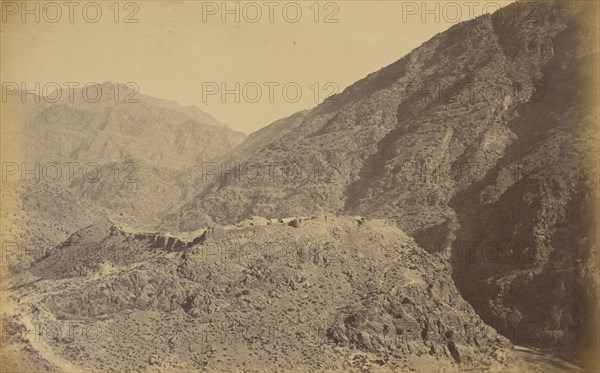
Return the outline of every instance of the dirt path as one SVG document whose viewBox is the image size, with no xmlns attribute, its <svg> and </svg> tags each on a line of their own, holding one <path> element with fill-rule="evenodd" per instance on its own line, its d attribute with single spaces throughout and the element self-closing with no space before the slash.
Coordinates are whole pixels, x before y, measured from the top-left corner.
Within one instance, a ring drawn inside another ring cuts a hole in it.
<svg viewBox="0 0 600 373">
<path fill-rule="evenodd" d="M 43 359 L 57 367 L 62 371 L 66 373 L 80 373 L 84 371 L 77 367 L 69 361 L 58 355 L 54 351 L 44 340 L 44 336 L 40 335 L 36 326 L 27 312 L 23 307 L 19 307 L 11 300 L 7 297 L 2 297 L 2 311 L 12 314 L 18 314 L 21 322 L 22 322 L 26 329 L 25 338 L 30 342 L 31 346 L 39 355 Z M 23 304 L 31 304 L 27 300 Z"/>
<path fill-rule="evenodd" d="M 30 333 L 30 331 L 35 331 L 37 330 L 34 324 L 27 314 L 22 313 L 21 319 L 28 332 L 26 336 L 32 346 L 39 354 L 42 358 L 55 365 L 61 369 L 64 373 L 79 373 L 83 371 L 67 360 L 57 355 L 46 343 L 41 336 L 36 333 Z"/>
</svg>

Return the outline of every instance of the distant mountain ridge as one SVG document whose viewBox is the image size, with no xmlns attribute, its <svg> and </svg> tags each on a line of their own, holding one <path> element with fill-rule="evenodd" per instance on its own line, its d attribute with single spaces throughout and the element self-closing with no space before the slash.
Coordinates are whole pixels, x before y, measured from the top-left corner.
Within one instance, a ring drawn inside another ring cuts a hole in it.
<svg viewBox="0 0 600 373">
<path fill-rule="evenodd" d="M 244 140 L 247 135 L 230 129 L 208 114 L 193 106 L 183 107 L 174 102 L 155 98 L 139 93 L 134 85 L 123 85 L 106 82 L 84 91 L 80 86 L 71 91 L 67 88 L 61 89 L 60 98 L 56 103 L 57 92 L 45 97 L 37 96 L 33 93 L 19 91 L 7 96 L 2 106 L 2 162 L 11 166 L 3 170 L 3 226 L 7 240 L 22 242 L 24 247 L 44 247 L 48 249 L 65 239 L 67 235 L 104 215 L 113 214 L 133 223 L 151 227 L 160 221 L 163 213 L 177 208 L 187 187 L 180 180 L 187 170 L 226 153 Z M 11 212 L 21 216 L 18 224 L 10 218 Z"/>
</svg>

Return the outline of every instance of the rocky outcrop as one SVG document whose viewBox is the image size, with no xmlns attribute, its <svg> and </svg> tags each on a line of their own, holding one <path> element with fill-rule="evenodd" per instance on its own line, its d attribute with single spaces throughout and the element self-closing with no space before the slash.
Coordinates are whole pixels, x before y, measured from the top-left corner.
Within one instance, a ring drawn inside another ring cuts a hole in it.
<svg viewBox="0 0 600 373">
<path fill-rule="evenodd" d="M 159 233 L 129 233 L 122 231 L 118 231 L 118 235 L 124 236 L 127 241 L 143 241 L 153 248 L 158 248 L 170 251 L 175 251 L 187 248 L 200 243 L 207 239 L 206 231 L 198 235 L 190 237 L 182 238 L 176 237 L 169 234 Z"/>
</svg>

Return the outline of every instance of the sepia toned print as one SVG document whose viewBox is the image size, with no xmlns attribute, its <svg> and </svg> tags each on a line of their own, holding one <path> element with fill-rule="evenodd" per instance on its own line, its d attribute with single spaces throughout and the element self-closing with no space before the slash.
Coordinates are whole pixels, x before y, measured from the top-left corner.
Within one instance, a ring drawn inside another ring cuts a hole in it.
<svg viewBox="0 0 600 373">
<path fill-rule="evenodd" d="M 454 1 L 200 1 L 1 1 L 0 6 L 0 172 L 0 372 L 470 372 L 599 373 L 599 279 L 600 3 L 580 0 Z"/>
</svg>

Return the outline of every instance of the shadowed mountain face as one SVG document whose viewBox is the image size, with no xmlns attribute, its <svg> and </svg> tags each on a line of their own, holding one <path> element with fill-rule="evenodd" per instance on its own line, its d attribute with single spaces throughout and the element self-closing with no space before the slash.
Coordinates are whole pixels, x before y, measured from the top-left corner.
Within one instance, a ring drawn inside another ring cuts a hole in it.
<svg viewBox="0 0 600 373">
<path fill-rule="evenodd" d="M 312 110 L 277 122 L 251 137 L 221 163 L 202 169 L 204 189 L 163 224 L 191 231 L 209 222 L 232 223 L 252 215 L 273 217 L 342 212 L 393 219 L 426 250 L 450 259 L 457 287 L 485 320 L 518 343 L 544 348 L 577 359 L 578 344 L 597 343 L 591 333 L 596 325 L 587 324 L 597 291 L 593 227 L 598 225 L 592 209 L 596 202 L 597 171 L 584 166 L 597 154 L 597 108 L 594 104 L 596 83 L 581 74 L 598 59 L 597 33 L 594 23 L 597 8 L 590 2 L 539 2 L 530 18 L 519 16 L 513 4 L 496 13 L 457 25 L 426 42 L 405 57 L 358 82 Z M 273 137 L 271 141 L 255 140 L 263 133 Z"/>
<path fill-rule="evenodd" d="M 43 247 L 48 248 L 64 240 L 69 234 L 103 216 L 116 215 L 134 225 L 152 226 L 159 222 L 162 214 L 176 208 L 189 188 L 181 178 L 188 169 L 226 153 L 245 139 L 245 135 L 230 129 L 196 107 L 182 107 L 175 103 L 142 95 L 132 86 L 103 83 L 97 88 L 65 90 L 43 97 L 21 92 L 8 96 L 2 112 L 3 186 L 3 226 L 7 228 L 8 240 L 18 242 L 29 249 Z M 52 102 L 60 94 L 60 100 Z"/>
</svg>

